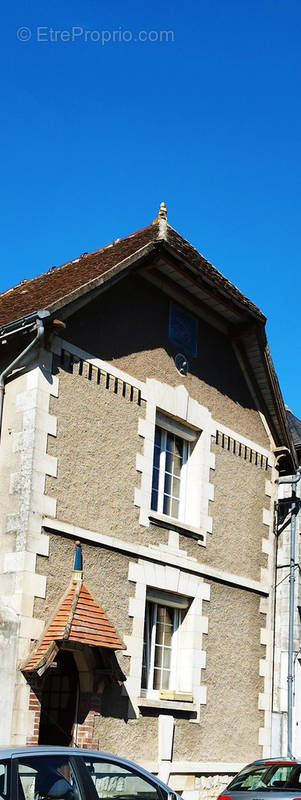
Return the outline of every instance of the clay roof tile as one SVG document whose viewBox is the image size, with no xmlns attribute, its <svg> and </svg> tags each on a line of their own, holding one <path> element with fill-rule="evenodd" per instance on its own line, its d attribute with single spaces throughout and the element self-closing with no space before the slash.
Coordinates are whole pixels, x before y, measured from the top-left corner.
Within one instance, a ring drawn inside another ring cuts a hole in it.
<svg viewBox="0 0 301 800">
<path fill-rule="evenodd" d="M 125 646 L 111 623 L 99 605 L 94 599 L 85 585 L 73 582 L 67 594 L 62 601 L 56 613 L 48 626 L 36 648 L 22 668 L 24 672 L 31 672 L 36 670 L 49 659 L 53 660 L 61 644 L 65 641 L 72 641 L 96 647 L 102 647 L 117 650 L 124 650 Z"/>
</svg>

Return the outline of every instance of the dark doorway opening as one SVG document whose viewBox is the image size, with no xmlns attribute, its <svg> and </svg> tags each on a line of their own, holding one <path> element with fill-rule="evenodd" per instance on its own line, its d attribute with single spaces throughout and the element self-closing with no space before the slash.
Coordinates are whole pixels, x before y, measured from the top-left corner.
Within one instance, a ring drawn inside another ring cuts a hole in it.
<svg viewBox="0 0 301 800">
<path fill-rule="evenodd" d="M 43 687 L 42 694 L 39 736 L 39 744 L 61 745 L 70 746 L 72 742 L 73 730 L 76 720 L 78 703 L 79 681 L 77 668 L 72 653 L 60 650 L 52 666 L 48 668 Z"/>
</svg>

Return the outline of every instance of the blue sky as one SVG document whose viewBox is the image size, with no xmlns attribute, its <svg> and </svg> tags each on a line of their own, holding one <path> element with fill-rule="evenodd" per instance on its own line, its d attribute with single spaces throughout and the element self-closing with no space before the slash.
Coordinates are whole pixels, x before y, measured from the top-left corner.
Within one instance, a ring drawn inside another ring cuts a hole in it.
<svg viewBox="0 0 301 800">
<path fill-rule="evenodd" d="M 167 203 L 169 222 L 263 310 L 268 318 L 267 333 L 285 401 L 301 418 L 300 375 L 300 152 L 301 0 L 197 0 L 180 5 L 170 0 L 149 3 L 93 0 L 37 3 L 24 0 L 3 8 L 1 31 L 1 120 L 2 188 L 1 192 L 2 250 L 0 290 L 150 223 L 156 214 L 161 199 Z M 139 42 L 139 31 L 145 31 L 150 40 Z M 164 31 L 172 32 L 164 42 Z"/>
</svg>

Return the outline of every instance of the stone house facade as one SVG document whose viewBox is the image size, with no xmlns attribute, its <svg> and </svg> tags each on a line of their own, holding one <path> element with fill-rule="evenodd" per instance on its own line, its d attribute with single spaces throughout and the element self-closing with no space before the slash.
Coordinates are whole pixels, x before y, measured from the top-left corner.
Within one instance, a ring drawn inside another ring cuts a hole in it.
<svg viewBox="0 0 301 800">
<path fill-rule="evenodd" d="M 186 797 L 215 796 L 244 762 L 270 753 L 273 644 L 273 591 L 275 556 L 274 509 L 278 460 L 284 475 L 296 469 L 296 454 L 265 336 L 265 316 L 168 224 L 162 204 L 157 220 L 144 229 L 15 287 L 0 297 L 2 416 L 0 456 L 1 484 L 0 610 L 1 622 L 0 660 L 2 743 L 66 743 L 106 750 L 133 759 L 157 774 Z"/>
</svg>

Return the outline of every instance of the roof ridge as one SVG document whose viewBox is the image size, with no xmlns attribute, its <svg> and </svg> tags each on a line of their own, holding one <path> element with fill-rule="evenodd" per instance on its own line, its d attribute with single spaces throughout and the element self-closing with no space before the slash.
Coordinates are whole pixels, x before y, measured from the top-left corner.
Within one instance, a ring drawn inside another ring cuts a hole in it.
<svg viewBox="0 0 301 800">
<path fill-rule="evenodd" d="M 70 609 L 64 629 L 62 639 L 64 640 L 68 640 L 74 616 L 78 602 L 79 597 L 80 593 L 83 583 L 82 579 L 81 581 L 73 581 L 74 589 L 74 593 Z"/>
</svg>

